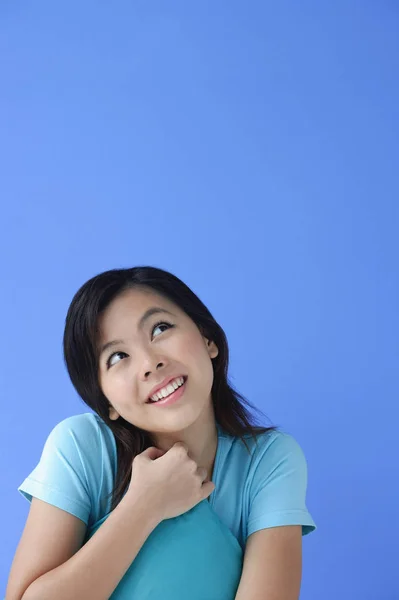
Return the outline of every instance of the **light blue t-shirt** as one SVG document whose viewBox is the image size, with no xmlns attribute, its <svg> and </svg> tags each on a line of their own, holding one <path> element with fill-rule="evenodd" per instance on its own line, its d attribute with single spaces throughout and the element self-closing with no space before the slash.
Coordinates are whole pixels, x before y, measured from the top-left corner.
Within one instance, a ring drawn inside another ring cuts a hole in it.
<svg viewBox="0 0 399 600">
<path fill-rule="evenodd" d="M 250 453 L 239 438 L 231 436 L 217 424 L 218 442 L 212 480 L 216 486 L 209 498 L 209 504 L 221 521 L 228 527 L 244 551 L 248 536 L 255 531 L 266 528 L 287 525 L 301 525 L 303 536 L 311 532 L 317 527 L 306 507 L 307 465 L 302 449 L 291 434 L 275 431 L 259 434 L 257 446 L 249 433 L 245 437 Z M 87 525 L 86 541 L 91 533 L 110 512 L 111 497 L 107 497 L 114 485 L 117 465 L 116 444 L 112 431 L 98 415 L 88 412 L 66 418 L 55 426 L 47 438 L 38 464 L 17 489 L 30 502 L 33 496 L 75 515 Z"/>
</svg>

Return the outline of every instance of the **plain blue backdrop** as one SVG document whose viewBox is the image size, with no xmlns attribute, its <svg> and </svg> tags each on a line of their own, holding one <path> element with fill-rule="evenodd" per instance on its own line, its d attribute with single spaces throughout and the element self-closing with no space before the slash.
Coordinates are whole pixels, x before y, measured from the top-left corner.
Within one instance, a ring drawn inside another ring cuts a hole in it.
<svg viewBox="0 0 399 600">
<path fill-rule="evenodd" d="M 1 413 L 0 436 L 2 536 L 1 543 L 0 594 L 4 592 L 12 559 L 30 507 L 16 489 L 38 462 L 45 439 L 54 425 L 65 417 L 89 410 L 75 394 L 63 364 L 61 346 L 65 314 L 75 292 L 87 279 L 106 269 L 149 264 L 170 270 L 196 291 L 225 329 L 231 349 L 230 378 L 237 389 L 300 442 L 309 463 L 308 507 L 319 529 L 304 539 L 302 600 L 398 600 L 398 452 L 397 448 L 399 337 L 399 10 L 396 1 L 274 2 L 201 1 L 29 2 L 2 1 L 0 8 L 0 48 L 1 348 L 0 353 Z"/>
</svg>

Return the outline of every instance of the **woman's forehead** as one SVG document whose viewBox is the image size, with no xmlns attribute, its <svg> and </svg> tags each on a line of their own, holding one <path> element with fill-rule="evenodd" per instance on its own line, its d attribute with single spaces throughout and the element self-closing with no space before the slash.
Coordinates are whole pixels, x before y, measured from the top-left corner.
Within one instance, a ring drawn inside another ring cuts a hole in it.
<svg viewBox="0 0 399 600">
<path fill-rule="evenodd" d="M 169 314 L 175 317 L 182 317 L 186 314 L 178 306 L 161 295 L 156 293 L 131 290 L 127 291 L 112 300 L 108 306 L 103 310 L 98 320 L 98 328 L 101 333 L 105 329 L 113 328 L 119 324 L 124 325 L 124 323 L 134 321 L 138 326 L 154 314 L 165 315 Z"/>
</svg>

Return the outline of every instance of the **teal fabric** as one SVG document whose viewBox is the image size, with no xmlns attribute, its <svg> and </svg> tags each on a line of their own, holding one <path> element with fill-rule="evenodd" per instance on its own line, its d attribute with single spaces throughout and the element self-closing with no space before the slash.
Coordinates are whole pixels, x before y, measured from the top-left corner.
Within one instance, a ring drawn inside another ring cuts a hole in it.
<svg viewBox="0 0 399 600">
<path fill-rule="evenodd" d="M 279 431 L 266 432 L 258 435 L 256 444 L 250 435 L 245 436 L 247 449 L 240 438 L 227 434 L 217 422 L 218 442 L 212 480 L 216 486 L 210 497 L 179 517 L 163 521 L 151 534 L 121 581 L 113 597 L 121 600 L 130 599 L 160 598 L 167 600 L 169 590 L 185 590 L 186 598 L 208 600 L 219 597 L 228 600 L 235 589 L 247 540 L 252 533 L 261 529 L 289 525 L 301 525 L 304 536 L 317 528 L 306 506 L 307 463 L 300 445 L 290 434 Z M 99 416 L 89 412 L 65 418 L 52 429 L 44 445 L 40 460 L 17 489 L 30 502 L 34 496 L 58 507 L 80 518 L 87 525 L 86 542 L 110 514 L 111 493 L 115 482 L 117 463 L 117 449 L 113 432 Z"/>
<path fill-rule="evenodd" d="M 237 540 L 227 527 L 222 523 L 206 500 L 201 502 L 189 511 L 175 518 L 164 520 L 156 527 L 147 539 L 133 562 L 110 598 L 112 600 L 208 600 L 234 600 L 241 576 L 243 560 L 243 552 Z M 107 518 L 106 516 L 90 533 L 89 539 Z"/>
</svg>

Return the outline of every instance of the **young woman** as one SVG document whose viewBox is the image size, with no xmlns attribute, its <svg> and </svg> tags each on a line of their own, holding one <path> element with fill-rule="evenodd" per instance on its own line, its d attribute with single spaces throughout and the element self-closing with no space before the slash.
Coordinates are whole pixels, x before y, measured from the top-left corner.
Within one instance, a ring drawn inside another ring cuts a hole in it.
<svg viewBox="0 0 399 600">
<path fill-rule="evenodd" d="M 106 271 L 90 279 L 75 294 L 67 314 L 63 342 L 66 367 L 76 391 L 92 411 L 70 417 L 57 424 L 48 436 L 38 465 L 17 489 L 32 505 L 11 569 L 5 600 L 100 599 L 115 598 L 128 571 L 154 531 L 166 520 L 180 518 L 203 501 L 243 551 L 242 571 L 235 599 L 298 600 L 301 580 L 301 538 L 316 528 L 306 506 L 307 466 L 303 452 L 293 437 L 272 427 L 255 426 L 244 404 L 255 408 L 228 383 L 228 345 L 225 334 L 201 300 L 179 278 L 161 269 L 146 266 Z"/>
</svg>

